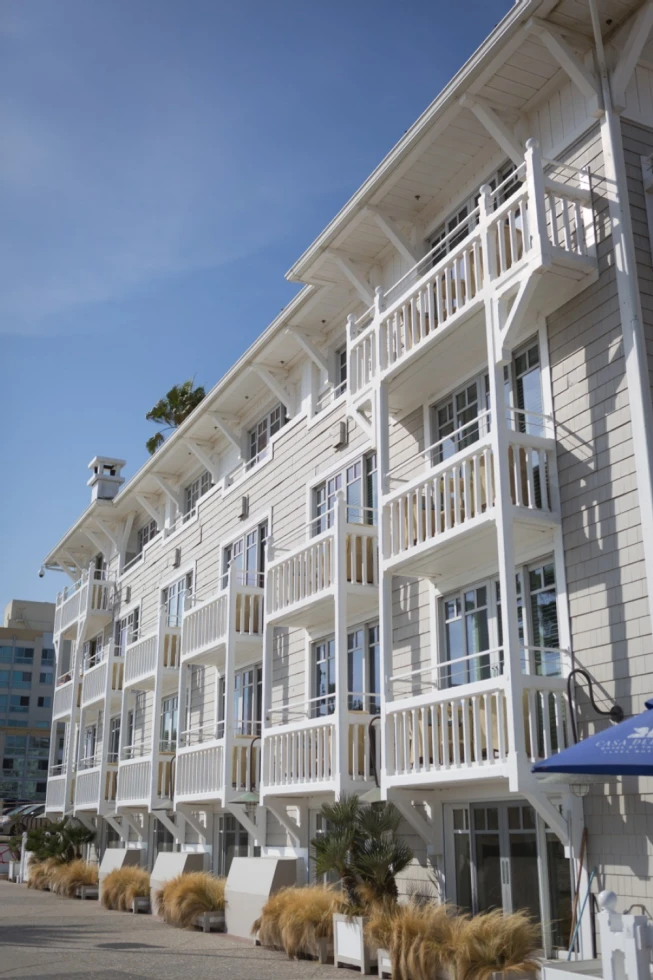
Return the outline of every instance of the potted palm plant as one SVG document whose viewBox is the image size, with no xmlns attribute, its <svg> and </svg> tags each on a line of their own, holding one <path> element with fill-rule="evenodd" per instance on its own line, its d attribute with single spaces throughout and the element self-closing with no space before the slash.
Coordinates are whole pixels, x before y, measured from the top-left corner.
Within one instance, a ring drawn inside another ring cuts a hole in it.
<svg viewBox="0 0 653 980">
<path fill-rule="evenodd" d="M 349 904 L 346 913 L 334 913 L 334 965 L 344 964 L 358 966 L 363 974 L 368 974 L 372 966 L 376 965 L 376 949 L 370 948 L 365 939 L 366 913 L 374 906 L 395 904 L 398 897 L 396 877 L 413 859 L 413 852 L 397 835 L 401 817 L 393 804 L 379 803 L 363 805 L 357 796 L 352 795 L 322 806 L 322 814 L 326 821 L 328 831 L 312 840 L 317 875 L 337 874 Z"/>
</svg>

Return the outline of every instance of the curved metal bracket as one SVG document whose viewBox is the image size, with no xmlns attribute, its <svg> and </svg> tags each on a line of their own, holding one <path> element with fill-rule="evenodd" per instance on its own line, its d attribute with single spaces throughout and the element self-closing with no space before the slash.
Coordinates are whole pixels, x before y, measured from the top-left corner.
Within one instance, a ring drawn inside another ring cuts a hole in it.
<svg viewBox="0 0 653 980">
<path fill-rule="evenodd" d="M 571 670 L 567 678 L 567 692 L 570 709 L 570 716 L 574 743 L 578 742 L 577 728 L 575 715 L 576 707 L 572 692 L 572 680 L 575 675 L 579 674 L 586 679 L 588 685 L 590 702 L 595 712 L 600 715 L 609 716 L 612 721 L 616 723 L 623 721 L 624 717 L 624 712 L 620 705 L 614 704 L 607 710 L 599 707 L 594 700 L 593 691 L 593 680 L 585 669 L 578 667 Z"/>
</svg>

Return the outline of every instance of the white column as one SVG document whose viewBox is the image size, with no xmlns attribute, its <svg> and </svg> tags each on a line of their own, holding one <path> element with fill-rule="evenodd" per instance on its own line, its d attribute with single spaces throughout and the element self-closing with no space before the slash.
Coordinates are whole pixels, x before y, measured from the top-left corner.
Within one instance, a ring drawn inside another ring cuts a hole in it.
<svg viewBox="0 0 653 980">
<path fill-rule="evenodd" d="M 335 507 L 333 563 L 334 583 L 334 608 L 336 684 L 335 727 L 335 752 L 334 765 L 337 790 L 342 791 L 343 785 L 348 779 L 349 739 L 348 726 L 348 673 L 347 650 L 347 600 L 346 525 L 346 501 L 344 491 L 338 491 Z"/>
<path fill-rule="evenodd" d="M 228 588 L 228 619 L 225 658 L 225 685 L 223 772 L 223 789 L 225 802 L 228 802 L 231 796 L 232 756 L 234 740 L 234 707 L 235 677 L 234 658 L 235 654 L 236 632 L 235 627 L 236 623 L 237 577 L 235 568 L 231 564 L 228 575 L 229 579 Z"/>
</svg>

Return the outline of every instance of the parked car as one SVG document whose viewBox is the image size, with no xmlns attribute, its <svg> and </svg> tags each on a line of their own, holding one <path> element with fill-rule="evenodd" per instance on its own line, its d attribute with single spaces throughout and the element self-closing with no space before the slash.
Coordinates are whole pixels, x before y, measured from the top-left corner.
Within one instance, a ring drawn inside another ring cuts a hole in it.
<svg viewBox="0 0 653 980">
<path fill-rule="evenodd" d="M 23 804 L 10 810 L 0 818 L 0 833 L 10 835 L 19 833 L 33 825 L 33 820 L 44 813 L 45 805 L 42 803 L 31 803 L 27 804 Z"/>
</svg>

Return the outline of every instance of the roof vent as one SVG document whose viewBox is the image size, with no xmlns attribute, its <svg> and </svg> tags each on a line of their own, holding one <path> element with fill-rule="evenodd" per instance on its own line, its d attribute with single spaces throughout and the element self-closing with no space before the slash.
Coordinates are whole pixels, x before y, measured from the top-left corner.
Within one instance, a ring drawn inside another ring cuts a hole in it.
<svg viewBox="0 0 653 980">
<path fill-rule="evenodd" d="M 121 469 L 126 465 L 124 460 L 110 457 L 95 456 L 87 466 L 93 472 L 86 484 L 91 487 L 91 500 L 110 500 L 115 497 L 120 487 L 125 481 L 121 474 Z"/>
</svg>

